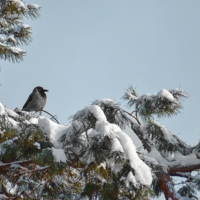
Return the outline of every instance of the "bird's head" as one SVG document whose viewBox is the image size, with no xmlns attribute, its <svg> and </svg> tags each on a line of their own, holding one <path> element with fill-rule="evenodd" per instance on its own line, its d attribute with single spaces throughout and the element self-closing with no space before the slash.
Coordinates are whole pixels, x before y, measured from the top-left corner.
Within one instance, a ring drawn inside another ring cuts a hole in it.
<svg viewBox="0 0 200 200">
<path fill-rule="evenodd" d="M 40 86 L 38 86 L 34 88 L 33 92 L 36 91 L 40 92 L 41 93 L 48 92 L 50 90 L 47 90 Z"/>
</svg>

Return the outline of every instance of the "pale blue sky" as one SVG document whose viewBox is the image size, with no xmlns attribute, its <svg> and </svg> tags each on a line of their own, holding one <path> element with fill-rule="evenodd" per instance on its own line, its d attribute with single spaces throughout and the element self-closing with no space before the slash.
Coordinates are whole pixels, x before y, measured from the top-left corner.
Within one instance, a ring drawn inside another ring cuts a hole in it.
<svg viewBox="0 0 200 200">
<path fill-rule="evenodd" d="M 0 82 L 3 84 L 0 88 L 0 100 L 9 108 L 22 107 L 35 86 L 40 85 L 49 90 L 48 101 L 45 110 L 57 115 L 59 121 L 63 124 L 67 124 L 69 116 L 88 105 L 94 100 L 104 98 L 111 98 L 121 103 L 125 109 L 125 105 L 121 99 L 126 88 L 131 84 L 136 87 L 139 94 L 148 93 L 157 93 L 161 88 L 170 89 L 179 87 L 189 93 L 190 97 L 183 102 L 184 108 L 180 114 L 172 118 L 159 121 L 190 144 L 196 144 L 199 138 L 200 128 L 200 109 L 199 105 L 200 99 L 199 85 L 200 81 L 199 77 L 200 51 L 200 1 L 172 0 L 163 1 L 157 0 L 99 0 L 64 0 L 54 1 L 28 0 L 27 3 L 33 3 L 42 6 L 41 17 L 36 21 L 26 20 L 26 23 L 33 27 L 33 42 L 28 46 L 21 47 L 28 51 L 24 61 L 19 64 L 15 64 L 1 60 Z"/>
</svg>

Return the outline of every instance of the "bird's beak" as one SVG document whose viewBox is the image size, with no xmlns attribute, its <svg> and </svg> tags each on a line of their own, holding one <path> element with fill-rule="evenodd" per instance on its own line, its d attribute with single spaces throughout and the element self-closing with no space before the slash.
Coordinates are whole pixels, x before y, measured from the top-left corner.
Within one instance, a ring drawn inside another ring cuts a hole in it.
<svg viewBox="0 0 200 200">
<path fill-rule="evenodd" d="M 45 89 L 42 91 L 46 92 L 50 91 Z"/>
</svg>

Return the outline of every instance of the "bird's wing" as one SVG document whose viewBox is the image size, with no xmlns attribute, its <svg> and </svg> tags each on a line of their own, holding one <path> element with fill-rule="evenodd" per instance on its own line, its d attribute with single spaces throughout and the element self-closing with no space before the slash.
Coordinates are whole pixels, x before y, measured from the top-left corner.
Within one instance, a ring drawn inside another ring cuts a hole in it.
<svg viewBox="0 0 200 200">
<path fill-rule="evenodd" d="M 28 98 L 22 109 L 22 110 L 26 109 L 26 108 L 28 105 L 32 100 L 34 95 L 32 94 L 34 93 L 31 93 Z"/>
</svg>

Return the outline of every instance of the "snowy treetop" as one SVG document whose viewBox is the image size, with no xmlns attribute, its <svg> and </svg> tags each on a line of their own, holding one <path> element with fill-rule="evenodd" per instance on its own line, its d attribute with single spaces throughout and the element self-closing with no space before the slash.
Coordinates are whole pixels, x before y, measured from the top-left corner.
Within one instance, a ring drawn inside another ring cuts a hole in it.
<svg viewBox="0 0 200 200">
<path fill-rule="evenodd" d="M 61 142 L 63 142 L 63 146 L 68 154 L 68 160 L 73 159 L 77 156 L 81 156 L 81 160 L 88 163 L 95 162 L 100 165 L 103 162 L 116 173 L 122 171 L 128 160 L 128 165 L 130 165 L 133 170 L 135 174 L 129 171 L 126 179 L 125 177 L 125 181 L 128 186 L 130 181 L 136 187 L 138 183 L 145 184 L 149 185 L 152 181 L 151 174 L 149 167 L 139 158 L 136 152 L 136 149 L 130 137 L 122 131 L 120 127 L 117 124 L 122 124 L 123 118 L 115 118 L 114 116 L 110 117 L 111 121 L 115 121 L 116 125 L 112 123 L 108 122 L 105 110 L 106 109 L 112 110 L 115 105 L 113 101 L 109 100 L 103 100 L 99 101 L 95 101 L 92 105 L 87 107 L 84 109 L 79 111 L 73 116 L 71 125 L 66 129 L 66 134 L 62 136 Z M 114 157 L 118 157 L 118 162 L 115 161 Z M 119 114 L 121 111 L 118 107 Z M 73 144 L 73 147 L 70 145 Z M 102 107 L 98 106 L 101 105 Z"/>
<path fill-rule="evenodd" d="M 191 172 L 200 167 L 200 143 L 193 147 L 185 143 L 175 134 L 162 125 L 153 120 L 152 115 L 161 116 L 175 114 L 181 107 L 180 99 L 187 96 L 183 91 L 178 89 L 170 90 L 163 89 L 154 95 L 147 94 L 139 96 L 131 87 L 123 97 L 128 101 L 129 106 L 135 106 L 135 110 L 132 112 L 125 111 L 111 99 L 96 100 L 90 105 L 79 111 L 72 116 L 70 124 L 66 126 L 58 124 L 43 116 L 37 117 L 28 112 L 22 111 L 20 115 L 10 109 L 6 108 L 0 102 L 0 158 L 2 161 L 0 168 L 5 168 L 7 165 L 12 172 L 5 171 L 0 175 L 8 177 L 8 181 L 4 184 L 5 190 L 17 195 L 17 191 L 24 191 L 24 188 L 30 188 L 30 182 L 37 187 L 40 185 L 39 193 L 49 191 L 47 185 L 56 183 L 59 187 L 56 186 L 59 191 L 59 198 L 64 198 L 63 190 L 58 189 L 62 187 L 68 188 L 66 193 L 72 195 L 70 198 L 88 196 L 88 191 L 96 191 L 95 187 L 106 188 L 111 188 L 114 192 L 117 187 L 118 193 L 109 193 L 111 199 L 121 199 L 130 195 L 135 198 L 142 193 L 147 197 L 146 192 L 150 192 L 149 186 L 154 187 L 163 187 L 167 197 L 170 196 L 177 200 L 192 193 L 184 194 L 185 186 L 179 189 L 178 194 L 175 190 L 172 182 L 170 176 L 178 176 L 186 178 L 194 187 L 199 187 L 198 176 L 191 178 Z M 137 150 L 133 143 L 132 139 L 123 131 L 128 125 L 138 137 L 142 143 L 141 151 Z M 53 174 L 53 182 L 48 182 L 48 179 L 43 180 L 44 175 L 48 169 L 51 177 Z M 31 179 L 29 173 L 33 174 L 36 170 L 41 176 L 40 180 L 35 181 L 35 177 Z M 19 174 L 16 184 L 12 184 L 12 173 Z M 80 186 L 85 189 L 78 193 L 77 190 Z M 144 122 L 140 122 L 140 118 L 144 118 Z M 100 195 L 109 195 L 104 192 Z M 26 174 L 26 177 L 19 175 Z M 155 192 L 161 189 L 154 189 Z M 14 158 L 14 162 L 10 161 Z M 97 191 L 105 191 L 101 189 Z"/>
<path fill-rule="evenodd" d="M 150 95 L 151 94 L 146 94 L 139 96 L 133 88 L 134 87 L 130 86 L 125 93 L 123 97 L 123 99 L 127 100 L 128 102 L 128 106 L 130 107 L 135 106 L 135 111 L 139 112 L 138 113 L 145 121 L 152 120 L 153 116 L 159 117 L 168 116 L 168 117 L 179 112 L 182 107 L 180 100 L 184 97 L 187 97 L 187 95 L 183 90 L 177 89 L 168 90 L 164 89 L 160 90 L 158 93 Z"/>
<path fill-rule="evenodd" d="M 131 139 L 127 134 L 123 132 L 119 126 L 108 122 L 103 110 L 97 105 L 91 105 L 76 113 L 73 118 L 72 123 L 68 126 L 58 124 L 42 116 L 38 118 L 25 119 L 24 123 L 29 125 L 38 126 L 51 141 L 54 147 L 51 148 L 52 154 L 55 156 L 55 160 L 70 163 L 78 156 L 81 161 L 88 164 L 93 163 L 100 165 L 103 163 L 106 167 L 110 168 L 116 175 L 120 175 L 122 181 L 128 186 L 133 185 L 136 187 L 140 185 L 150 185 L 152 181 L 151 169 L 141 160 Z M 22 120 L 22 116 L 20 116 L 13 111 L 6 108 L 0 103 L 0 113 L 10 126 L 19 131 L 21 130 L 17 119 Z M 84 126 L 81 120 L 89 118 L 93 117 L 93 124 L 86 123 Z M 39 141 L 34 143 L 35 148 L 41 149 Z M 130 170 L 125 173 L 121 173 L 126 166 L 129 166 Z M 27 115 L 27 112 L 22 112 Z"/>
</svg>

